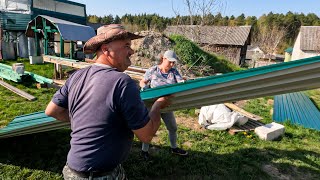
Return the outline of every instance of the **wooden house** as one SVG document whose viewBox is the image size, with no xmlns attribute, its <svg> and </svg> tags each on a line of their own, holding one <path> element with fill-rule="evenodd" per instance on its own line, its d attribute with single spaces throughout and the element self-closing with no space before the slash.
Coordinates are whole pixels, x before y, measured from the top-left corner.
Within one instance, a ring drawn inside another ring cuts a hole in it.
<svg viewBox="0 0 320 180">
<path fill-rule="evenodd" d="M 164 33 L 168 36 L 172 34 L 178 34 L 182 35 L 200 45 L 200 47 L 209 52 L 225 56 L 228 60 L 237 65 L 239 65 L 244 62 L 246 55 L 247 47 L 251 42 L 251 26 L 207 26 L 187 25 L 182 26 L 168 26 Z"/>
</svg>

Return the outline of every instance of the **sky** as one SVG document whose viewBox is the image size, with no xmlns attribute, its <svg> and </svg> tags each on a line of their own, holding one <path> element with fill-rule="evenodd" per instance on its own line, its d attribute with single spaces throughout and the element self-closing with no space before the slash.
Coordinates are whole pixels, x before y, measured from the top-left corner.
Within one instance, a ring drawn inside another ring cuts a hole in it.
<svg viewBox="0 0 320 180">
<path fill-rule="evenodd" d="M 168 17 L 173 17 L 178 14 L 183 15 L 189 15 L 188 12 L 187 7 L 184 2 L 184 0 L 70 0 L 72 1 L 81 3 L 86 5 L 87 15 L 92 15 L 103 16 L 111 14 L 114 16 L 117 15 L 120 17 L 127 13 L 128 14 L 140 14 L 144 13 L 151 14 L 155 13 L 161 16 Z M 304 13 L 305 15 L 309 13 L 314 13 L 320 18 L 320 4 L 319 0 L 215 0 L 216 4 L 212 10 L 212 14 L 216 14 L 220 12 L 224 16 L 229 16 L 233 15 L 236 17 L 243 13 L 247 16 L 254 16 L 259 17 L 264 14 L 267 14 L 272 11 L 274 13 L 281 13 L 285 14 L 289 11 L 296 13 Z M 197 0 L 201 2 L 204 0 Z"/>
</svg>

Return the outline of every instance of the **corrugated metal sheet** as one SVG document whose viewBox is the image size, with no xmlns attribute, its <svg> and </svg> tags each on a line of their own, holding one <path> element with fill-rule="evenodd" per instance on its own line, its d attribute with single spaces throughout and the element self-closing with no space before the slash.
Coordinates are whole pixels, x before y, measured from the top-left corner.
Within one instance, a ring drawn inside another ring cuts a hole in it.
<svg viewBox="0 0 320 180">
<path fill-rule="evenodd" d="M 42 18 L 45 18 L 47 21 L 47 26 L 53 26 L 59 30 L 60 34 L 64 40 L 81 41 L 86 41 L 92 37 L 96 35 L 94 29 L 89 26 L 87 26 L 67 21 L 60 19 L 47 16 L 43 15 L 40 15 L 36 17 L 36 18 L 29 22 L 26 33 L 27 38 L 28 37 L 34 37 L 34 31 L 30 28 L 36 24 L 40 25 L 38 27 L 43 24 L 42 23 Z"/>
<path fill-rule="evenodd" d="M 299 91 L 320 87 L 320 56 L 309 58 L 295 61 L 272 65 L 241 71 L 189 81 L 183 83 L 159 87 L 147 90 L 140 94 L 145 103 L 151 104 L 154 99 L 158 97 L 171 94 L 175 95 L 172 105 L 165 110 L 175 110 L 187 108 L 200 107 L 205 105 L 216 104 L 220 103 L 253 98 Z"/>
<path fill-rule="evenodd" d="M 58 121 L 51 117 L 46 116 L 43 111 L 39 112 L 20 116 L 17 117 L 10 123 L 4 128 L 0 129 L 0 138 L 4 138 L 23 135 L 53 130 L 62 128 L 70 126 L 69 123 Z"/>
<path fill-rule="evenodd" d="M 192 80 L 186 82 L 149 89 L 141 92 L 141 96 L 147 106 L 150 106 L 157 97 L 173 94 L 172 103 L 168 108 L 164 109 L 164 111 L 175 110 L 198 107 L 232 101 L 248 99 L 258 97 L 262 97 L 270 95 L 274 95 L 303 90 L 316 88 L 320 87 L 320 56 L 289 62 L 252 69 L 227 74 Z M 37 128 L 47 121 L 38 120 L 38 116 L 35 116 L 34 120 L 38 123 L 28 123 L 28 129 Z M 60 125 L 63 122 L 55 121 L 46 127 L 49 129 L 54 128 Z M 0 130 L 0 138 L 5 136 L 12 131 L 7 131 L 4 128 Z M 24 133 L 10 123 L 7 127 L 10 127 L 19 133 Z M 27 115 L 22 117 L 32 121 L 34 121 Z M 40 130 L 36 129 L 36 132 L 40 131 L 45 131 L 45 127 Z M 30 129 L 27 133 L 34 133 Z M 22 125 L 22 128 L 27 128 L 26 125 Z M 45 116 L 42 111 L 42 117 Z"/>
<path fill-rule="evenodd" d="M 33 5 L 32 10 L 33 14 L 32 19 L 38 15 L 45 15 L 57 18 L 66 20 L 80 24 L 85 25 L 86 23 L 86 6 L 83 4 L 70 1 L 62 0 L 33 0 Z"/>
<path fill-rule="evenodd" d="M 236 45 L 243 46 L 246 42 L 250 40 L 249 37 L 251 29 L 251 26 L 208 26 L 185 25 L 181 26 L 168 26 L 164 32 L 166 35 L 177 34 L 183 35 L 188 38 L 198 43 L 210 44 L 219 45 Z"/>
<path fill-rule="evenodd" d="M 302 92 L 298 92 L 296 93 L 291 93 L 280 95 L 275 96 L 274 99 L 274 110 L 273 119 L 278 122 L 282 122 L 282 123 L 288 120 L 289 121 L 294 124 L 302 125 L 303 127 L 316 129 L 320 131 L 320 113 L 316 106 L 313 103 L 309 98 L 309 97 Z"/>
<path fill-rule="evenodd" d="M 36 17 L 38 15 L 44 15 L 61 19 L 70 21 L 71 22 L 77 23 L 79 24 L 86 25 L 86 17 L 75 16 L 73 15 L 62 13 L 60 13 L 49 11 L 37 9 L 34 8 L 33 10 L 33 14 L 31 18 L 32 19 Z"/>
<path fill-rule="evenodd" d="M 300 42 L 301 44 L 301 50 L 312 51 L 320 51 L 320 26 L 301 26 L 300 32 L 301 34 Z"/>
<path fill-rule="evenodd" d="M 7 12 L 1 12 L 0 15 L 0 21 L 3 29 L 6 30 L 17 30 L 24 31 L 27 26 L 28 23 L 31 19 L 31 15 L 29 14 L 23 14 Z"/>
</svg>

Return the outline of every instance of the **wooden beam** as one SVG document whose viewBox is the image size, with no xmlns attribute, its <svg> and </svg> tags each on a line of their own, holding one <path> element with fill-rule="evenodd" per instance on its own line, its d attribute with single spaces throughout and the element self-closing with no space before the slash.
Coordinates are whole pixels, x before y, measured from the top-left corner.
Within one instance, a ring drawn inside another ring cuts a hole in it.
<svg viewBox="0 0 320 180">
<path fill-rule="evenodd" d="M 230 103 L 225 103 L 223 104 L 234 111 L 235 111 L 239 112 L 242 115 L 248 117 L 250 119 L 258 121 L 259 120 L 263 119 L 263 118 L 259 116 L 246 111 L 243 109 L 239 107 L 234 104 Z"/>
<path fill-rule="evenodd" d="M 31 101 L 36 100 L 36 97 L 33 96 L 13 86 L 1 80 L 0 81 L 0 85 L 1 85 L 11 91 L 15 93 L 16 94 L 20 95 L 20 96 L 25 98 Z"/>
</svg>

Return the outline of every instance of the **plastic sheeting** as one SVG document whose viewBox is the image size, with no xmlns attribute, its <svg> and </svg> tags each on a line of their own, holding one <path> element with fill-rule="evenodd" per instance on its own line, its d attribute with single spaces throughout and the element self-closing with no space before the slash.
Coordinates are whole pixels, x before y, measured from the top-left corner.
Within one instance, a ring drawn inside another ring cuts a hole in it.
<svg viewBox="0 0 320 180">
<path fill-rule="evenodd" d="M 248 120 L 248 118 L 242 115 L 241 115 L 237 112 L 233 112 L 229 109 L 223 104 L 217 104 L 219 105 L 215 105 L 205 106 L 201 107 L 199 117 L 199 124 L 206 127 L 206 129 L 215 130 L 225 130 L 233 126 L 234 124 L 241 125 L 245 124 Z"/>
<path fill-rule="evenodd" d="M 0 0 L 0 9 L 1 11 L 10 12 L 21 13 L 26 14 L 30 14 L 31 12 L 31 0 Z"/>
<path fill-rule="evenodd" d="M 24 58 L 28 58 L 29 54 L 28 53 L 28 40 L 24 33 L 23 32 L 19 32 L 17 35 L 18 42 L 17 45 L 17 56 Z"/>
</svg>

